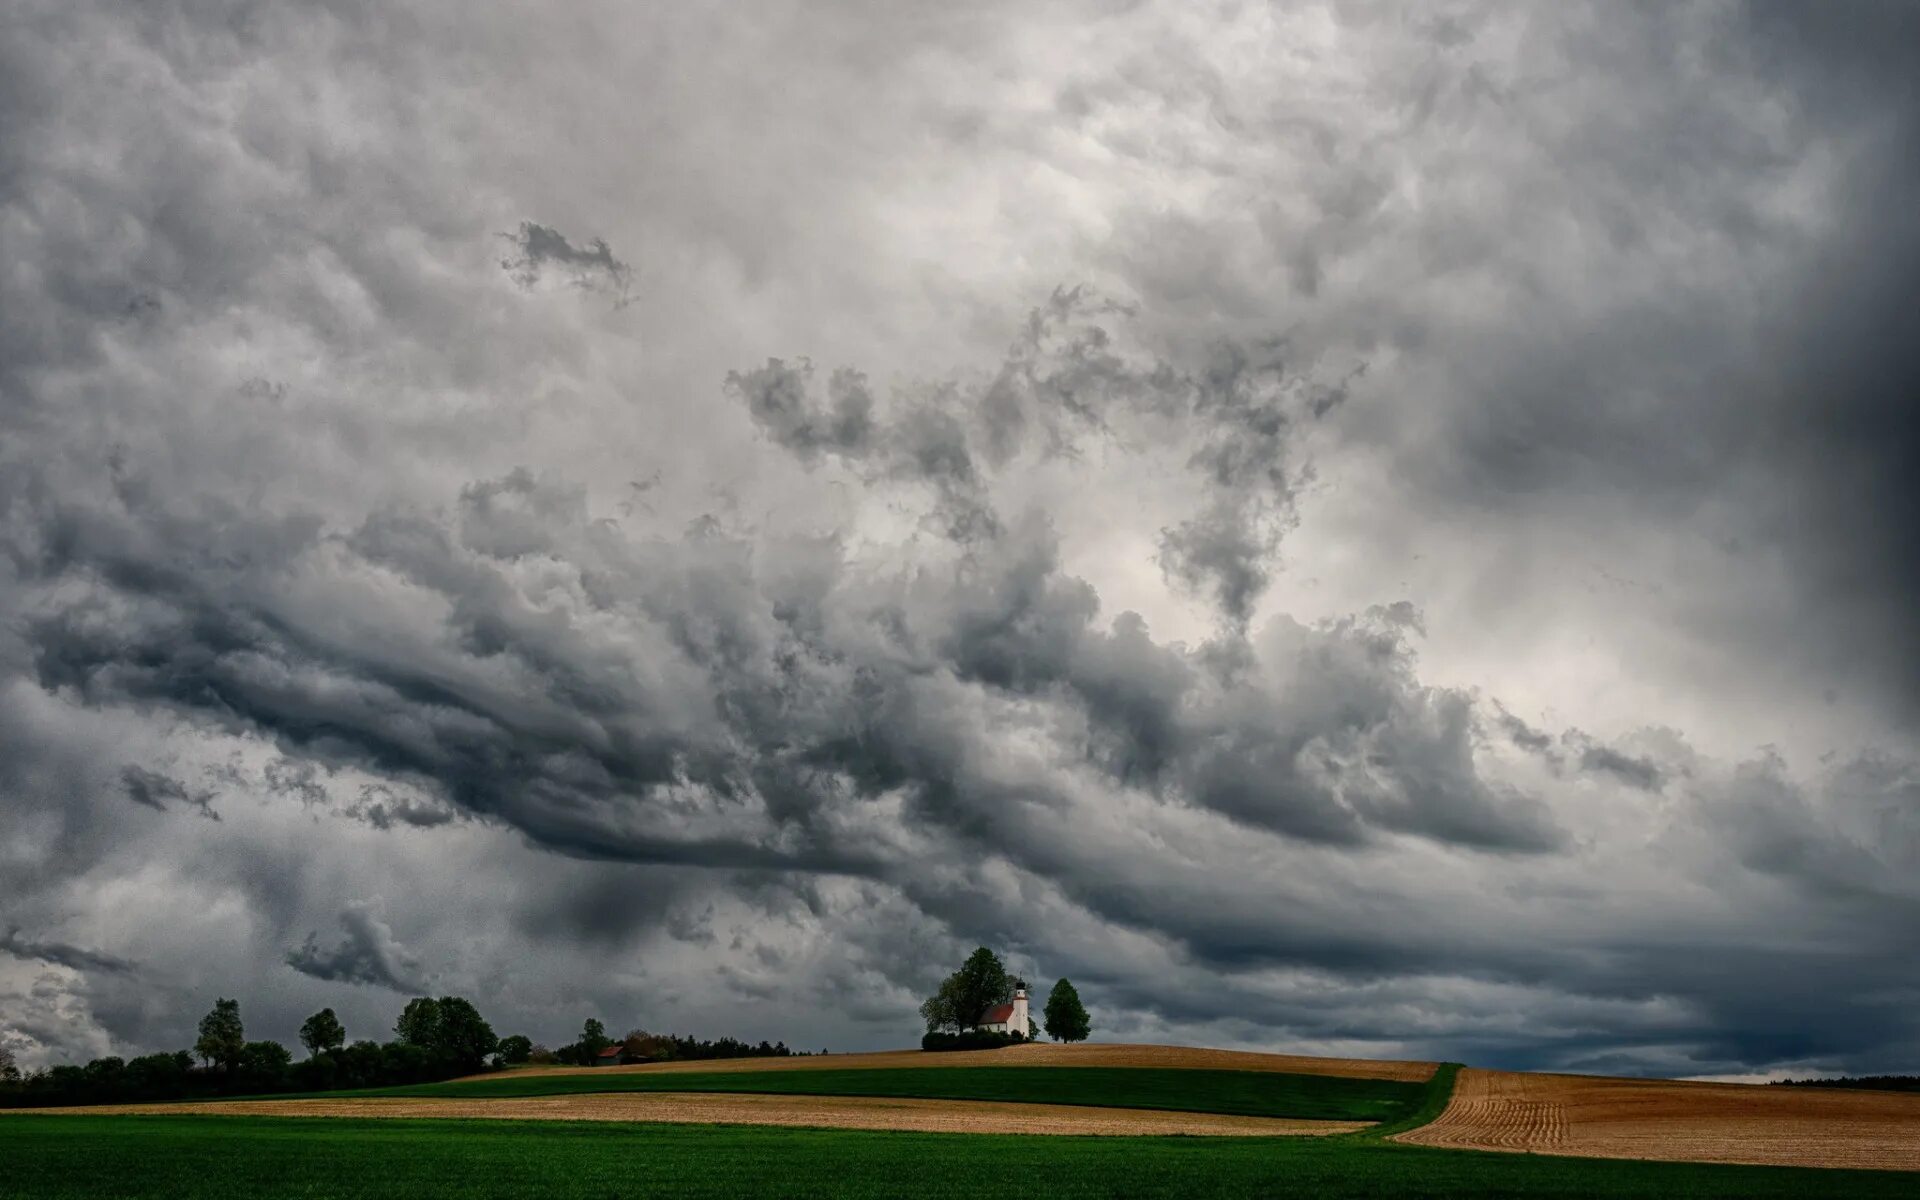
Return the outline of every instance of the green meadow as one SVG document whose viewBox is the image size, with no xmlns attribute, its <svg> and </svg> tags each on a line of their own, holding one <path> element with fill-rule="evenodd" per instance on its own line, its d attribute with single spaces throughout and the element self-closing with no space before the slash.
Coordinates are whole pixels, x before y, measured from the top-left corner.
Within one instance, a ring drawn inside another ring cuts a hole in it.
<svg viewBox="0 0 1920 1200">
<path fill-rule="evenodd" d="M 537 1195 L 583 1200 L 616 1197 L 929 1197 L 962 1200 L 1027 1195 L 1061 1198 L 1240 1197 L 1902 1197 L 1920 1196 L 1920 1175 L 1606 1161 L 1423 1149 L 1358 1137 L 1317 1139 L 1019 1137 L 600 1123 L 179 1116 L 124 1117 L 0 1114 L 0 1196 L 15 1198 L 233 1200 L 287 1196 L 318 1200 L 397 1200 L 420 1197 L 501 1198 Z"/>
</svg>

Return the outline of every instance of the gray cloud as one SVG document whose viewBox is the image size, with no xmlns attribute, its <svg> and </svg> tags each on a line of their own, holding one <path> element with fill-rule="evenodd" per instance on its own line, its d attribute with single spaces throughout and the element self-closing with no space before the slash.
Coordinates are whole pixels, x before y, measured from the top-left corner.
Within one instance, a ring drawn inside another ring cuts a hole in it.
<svg viewBox="0 0 1920 1200">
<path fill-rule="evenodd" d="M 1648 791 L 1658 791 L 1663 781 L 1662 774 L 1656 765 L 1649 760 L 1625 754 L 1606 746 L 1592 745 L 1581 752 L 1579 764 L 1583 770 L 1605 772 L 1632 786 Z"/>
<path fill-rule="evenodd" d="M 18 927 L 11 927 L 0 938 L 0 951 L 21 959 L 35 960 L 77 970 L 94 970 L 110 972 L 126 972 L 135 969 L 136 964 L 126 959 L 60 942 L 30 938 L 22 934 Z"/>
<path fill-rule="evenodd" d="M 127 797 L 134 802 L 164 812 L 176 805 L 183 805 L 212 820 L 220 820 L 219 815 L 212 807 L 213 793 L 209 791 L 191 791 L 181 782 L 167 775 L 134 765 L 128 765 L 121 772 L 121 783 Z"/>
<path fill-rule="evenodd" d="M 817 402 L 811 395 L 812 364 L 803 362 L 793 367 L 777 359 L 769 359 L 765 366 L 753 371 L 728 375 L 727 388 L 745 403 L 751 415 L 773 440 L 810 462 L 823 450 L 856 459 L 866 454 L 872 434 L 873 400 L 864 377 L 846 367 L 834 372 L 828 383 L 826 403 Z"/>
<path fill-rule="evenodd" d="M 1146 3 L 1091 26 L 1069 8 L 834 16 L 630 6 L 556 24 L 490 5 L 424 5 L 404 38 L 315 4 L 227 22 L 75 3 L 33 6 L 0 40 L 0 251 L 0 391 L 0 901 L 11 919 L 0 996 L 31 1058 L 183 1044 L 211 996 L 244 993 L 251 1029 L 283 1037 L 323 1002 L 361 1029 L 390 1026 L 392 993 L 427 983 L 486 996 L 497 1025 L 552 1039 L 586 1016 L 852 1047 L 910 1040 L 916 997 L 982 939 L 1032 978 L 1072 974 L 1107 1034 L 1609 1070 L 1897 1069 L 1920 1061 L 1904 935 L 1916 916 L 1910 421 L 1914 87 L 1907 11 L 1563 5 L 1544 15 L 1476 4 L 1210 14 Z M 25 929 L 84 930 L 94 952 L 28 937 Z"/>
<path fill-rule="evenodd" d="M 401 792 L 382 784 L 368 784 L 361 787 L 357 801 L 346 811 L 379 829 L 386 830 L 401 826 L 425 829 L 447 824 L 459 819 L 460 814 L 448 805 L 412 792 Z"/>
<path fill-rule="evenodd" d="M 557 230 L 531 221 L 523 221 L 514 233 L 501 235 L 513 248 L 514 254 L 500 264 L 523 288 L 532 288 L 551 271 L 558 271 L 575 287 L 613 295 L 617 306 L 628 303 L 632 276 L 631 266 L 616 257 L 604 239 L 595 238 L 578 248 Z"/>
<path fill-rule="evenodd" d="M 318 932 L 309 933 L 302 943 L 287 954 L 285 963 L 303 975 L 329 982 L 372 985 L 400 992 L 416 992 L 428 987 L 418 957 L 397 941 L 390 927 L 371 904 L 349 904 L 339 915 L 340 940 L 330 946 L 322 946 Z"/>
</svg>

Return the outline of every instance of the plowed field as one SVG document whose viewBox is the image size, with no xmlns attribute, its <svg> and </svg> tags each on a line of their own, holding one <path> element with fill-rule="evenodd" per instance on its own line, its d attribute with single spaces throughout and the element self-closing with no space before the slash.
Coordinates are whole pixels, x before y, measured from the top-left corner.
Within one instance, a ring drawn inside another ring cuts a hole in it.
<svg viewBox="0 0 1920 1200">
<path fill-rule="evenodd" d="M 1143 1067 L 1264 1071 L 1419 1082 L 1430 1078 L 1437 1064 L 1430 1062 L 1329 1058 L 1156 1045 L 1035 1043 L 996 1050 L 943 1053 L 929 1053 L 915 1050 L 778 1058 L 758 1058 L 638 1064 L 618 1067 L 535 1067 L 522 1070 L 543 1073 L 720 1071 L 1015 1066 Z M 499 1078 L 497 1074 L 472 1078 Z"/>
<path fill-rule="evenodd" d="M 931 1132 L 1108 1135 L 1296 1136 L 1345 1133 L 1364 1128 L 1363 1122 L 1297 1120 L 1055 1105 L 868 1098 L 685 1093 L 629 1093 L 473 1100 L 411 1098 L 272 1100 L 102 1106 L 79 1109 L 19 1110 L 54 1114 L 113 1115 L 205 1115 L 307 1117 L 472 1118 L 771 1125 Z"/>
<path fill-rule="evenodd" d="M 1394 1139 L 1420 1145 L 1591 1157 L 1748 1164 L 1920 1170 L 1920 1096 L 1899 1093 L 1532 1074 L 1465 1069 L 1460 1072 L 1451 1103 L 1436 1121 Z"/>
</svg>

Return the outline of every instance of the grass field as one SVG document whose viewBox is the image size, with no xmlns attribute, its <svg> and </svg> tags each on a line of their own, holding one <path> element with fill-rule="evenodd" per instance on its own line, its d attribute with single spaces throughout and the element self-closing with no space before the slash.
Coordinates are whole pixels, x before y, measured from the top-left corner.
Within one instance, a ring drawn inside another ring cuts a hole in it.
<svg viewBox="0 0 1920 1200">
<path fill-rule="evenodd" d="M 967 1197 L 1045 1193 L 1051 1200 L 1083 1197 L 1286 1196 L 1345 1197 L 1911 1197 L 1920 1193 L 1920 1174 L 1605 1161 L 1426 1149 L 1359 1138 L 1312 1139 L 1052 1138 L 852 1132 L 736 1127 L 337 1119 L 0 1115 L 0 1195 L 52 1200 L 101 1197 L 237 1200 L 268 1196 L 355 1200 L 432 1196 L 478 1200 L 536 1194 L 567 1199 L 616 1196 Z"/>
<path fill-rule="evenodd" d="M 648 1074 L 504 1074 L 498 1077 L 385 1089 L 320 1094 L 326 1098 L 385 1096 L 488 1098 L 642 1091 L 711 1092 L 912 1098 L 1062 1104 L 1326 1120 L 1394 1121 L 1411 1112 L 1428 1090 L 1426 1083 L 1250 1071 L 1082 1067 L 924 1068 Z"/>
</svg>

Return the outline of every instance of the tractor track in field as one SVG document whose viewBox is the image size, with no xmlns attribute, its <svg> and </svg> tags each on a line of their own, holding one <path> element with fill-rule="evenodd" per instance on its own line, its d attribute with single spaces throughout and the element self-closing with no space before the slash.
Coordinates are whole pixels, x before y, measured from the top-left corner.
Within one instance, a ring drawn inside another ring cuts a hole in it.
<svg viewBox="0 0 1920 1200">
<path fill-rule="evenodd" d="M 1451 1102 L 1435 1120 L 1390 1140 L 1436 1147 L 1648 1160 L 1920 1171 L 1920 1096 L 1889 1092 L 1521 1073 L 1468 1069 L 1460 1071 Z"/>
</svg>

